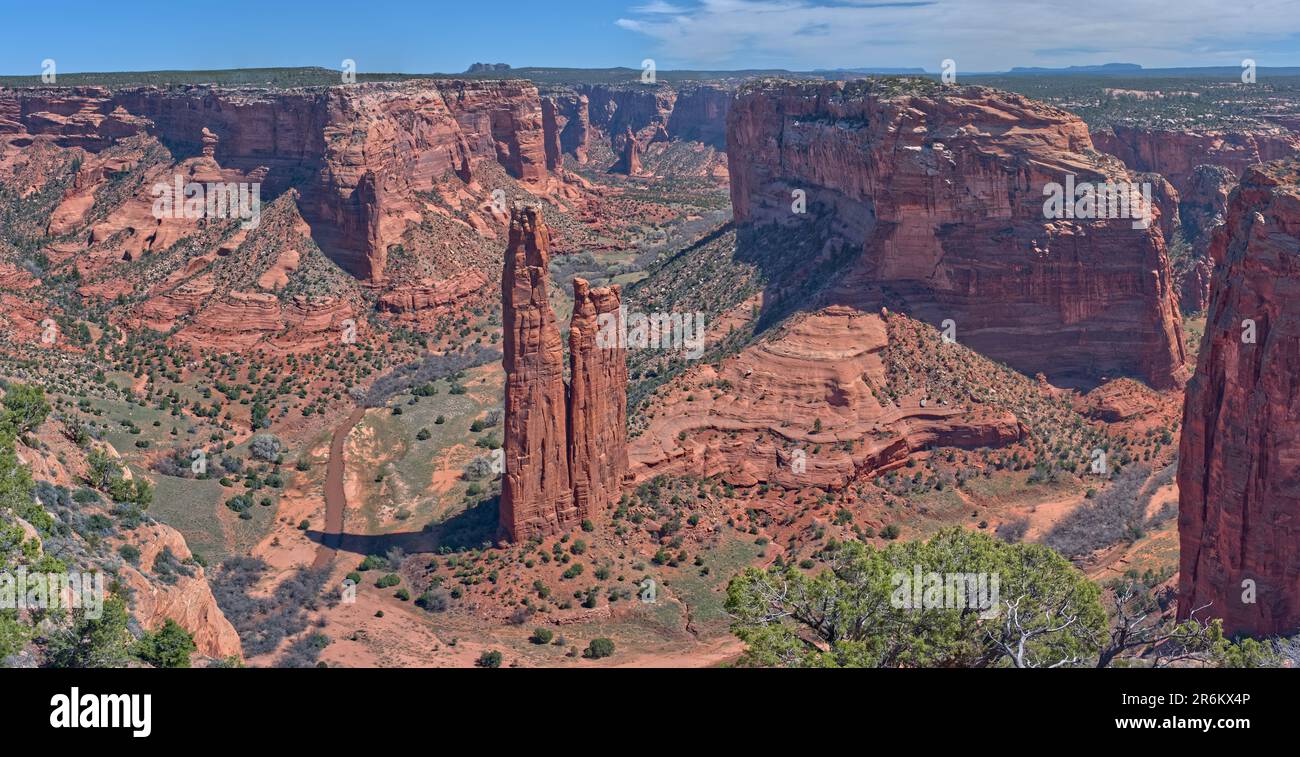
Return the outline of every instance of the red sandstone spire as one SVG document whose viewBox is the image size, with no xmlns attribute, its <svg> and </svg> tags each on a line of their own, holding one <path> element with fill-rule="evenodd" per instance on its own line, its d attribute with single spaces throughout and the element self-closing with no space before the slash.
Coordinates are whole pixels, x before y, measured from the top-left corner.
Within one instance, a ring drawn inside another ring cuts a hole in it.
<svg viewBox="0 0 1300 757">
<path fill-rule="evenodd" d="M 586 280 L 577 277 L 574 281 L 574 307 L 569 338 L 571 369 L 568 412 L 570 470 L 579 518 L 598 517 L 620 499 L 623 479 L 628 470 L 626 423 L 626 396 L 627 374 L 625 345 L 599 337 L 620 332 L 621 299 L 619 286 L 592 289 Z"/>
<path fill-rule="evenodd" d="M 549 232 L 537 207 L 515 207 L 512 217 L 503 278 L 504 365 L 506 373 L 505 398 L 504 471 L 499 520 L 504 533 L 514 541 L 559 533 L 575 525 L 578 519 L 571 488 L 567 455 L 566 390 L 563 378 L 563 345 L 547 295 Z"/>
</svg>

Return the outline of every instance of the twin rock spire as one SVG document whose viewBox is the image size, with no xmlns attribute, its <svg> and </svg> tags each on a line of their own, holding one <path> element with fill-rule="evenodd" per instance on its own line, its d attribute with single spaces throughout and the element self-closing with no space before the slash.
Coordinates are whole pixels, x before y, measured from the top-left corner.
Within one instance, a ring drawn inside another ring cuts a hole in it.
<svg viewBox="0 0 1300 757">
<path fill-rule="evenodd" d="M 505 388 L 504 474 L 499 514 L 501 532 L 513 542 L 559 534 L 578 526 L 583 519 L 596 518 L 618 501 L 628 468 L 626 425 L 626 350 L 621 347 L 600 347 L 595 343 L 600 315 L 620 313 L 620 287 L 593 288 L 583 278 L 574 280 L 574 308 L 570 330 L 570 383 L 564 382 L 563 349 L 559 328 L 547 296 L 550 236 L 538 207 L 517 206 L 513 209 L 503 276 L 503 308 Z"/>
</svg>

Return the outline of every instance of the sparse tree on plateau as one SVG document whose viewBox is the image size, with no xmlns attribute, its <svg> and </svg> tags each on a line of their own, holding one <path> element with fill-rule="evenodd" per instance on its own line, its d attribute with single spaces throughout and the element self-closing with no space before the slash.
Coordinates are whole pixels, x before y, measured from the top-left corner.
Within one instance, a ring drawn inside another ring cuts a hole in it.
<svg viewBox="0 0 1300 757">
<path fill-rule="evenodd" d="M 145 634 L 134 646 L 133 652 L 136 657 L 156 667 L 181 668 L 190 668 L 190 657 L 197 649 L 191 635 L 170 617 L 157 631 Z"/>
<path fill-rule="evenodd" d="M 1063 558 L 1041 545 L 1008 545 L 982 534 L 958 528 L 945 530 L 927 542 L 892 543 L 882 550 L 854 541 L 835 546 L 824 556 L 830 568 L 810 577 L 793 565 L 761 571 L 751 568 L 731 581 L 725 607 L 734 618 L 733 632 L 749 645 L 742 662 L 754 666 L 844 667 L 1047 667 L 1085 664 L 1097 651 L 1106 619 L 1097 587 Z M 978 607 L 899 607 L 895 601 L 896 575 L 913 573 L 919 565 L 923 574 L 988 574 L 1000 578 L 996 616 L 990 617 Z"/>
</svg>

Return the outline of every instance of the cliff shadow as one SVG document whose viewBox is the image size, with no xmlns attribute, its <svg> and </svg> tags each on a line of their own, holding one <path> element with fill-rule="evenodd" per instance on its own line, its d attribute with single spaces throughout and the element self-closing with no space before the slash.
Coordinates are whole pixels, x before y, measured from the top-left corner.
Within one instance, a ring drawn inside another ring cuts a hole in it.
<svg viewBox="0 0 1300 757">
<path fill-rule="evenodd" d="M 330 534 L 316 530 L 306 531 L 308 538 L 318 544 L 363 558 L 369 555 L 383 555 L 397 547 L 407 554 L 428 554 L 459 551 L 494 544 L 497 535 L 499 496 L 493 496 L 472 506 L 440 523 L 432 523 L 419 531 L 401 532 L 382 534 Z"/>
</svg>

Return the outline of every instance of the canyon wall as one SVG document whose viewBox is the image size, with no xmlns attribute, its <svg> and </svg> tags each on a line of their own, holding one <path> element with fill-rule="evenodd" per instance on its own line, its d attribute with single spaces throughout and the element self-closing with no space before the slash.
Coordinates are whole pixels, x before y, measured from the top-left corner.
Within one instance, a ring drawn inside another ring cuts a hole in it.
<svg viewBox="0 0 1300 757">
<path fill-rule="evenodd" d="M 1181 194 L 1191 190 L 1193 170 L 1200 165 L 1213 165 L 1227 168 L 1237 177 L 1249 166 L 1263 162 L 1287 158 L 1300 152 L 1300 136 L 1280 128 L 1262 128 L 1242 131 L 1157 129 L 1135 126 L 1118 125 L 1093 132 L 1092 138 L 1097 150 L 1117 156 L 1132 170 L 1156 172 L 1166 177 Z"/>
<path fill-rule="evenodd" d="M 698 84 L 684 87 L 680 90 L 667 123 L 667 133 L 674 139 L 703 142 L 721 150 L 726 149 L 726 130 L 727 116 L 734 90 L 723 86 L 708 84 Z"/>
<path fill-rule="evenodd" d="M 630 129 L 643 143 L 666 138 L 701 142 L 722 150 L 726 145 L 726 118 L 735 88 L 721 83 L 695 83 L 672 86 L 665 84 L 652 85 L 631 83 L 612 85 L 581 85 L 571 90 L 547 90 L 547 94 L 562 100 L 584 99 L 582 107 L 570 106 L 572 110 L 586 114 L 581 133 L 585 134 L 591 127 L 602 131 L 617 149 L 622 145 L 623 134 Z"/>
<path fill-rule="evenodd" d="M 933 324 L 954 320 L 959 342 L 1030 375 L 1042 372 L 1055 381 L 1084 385 L 1122 374 L 1139 376 L 1158 388 L 1176 387 L 1187 378 L 1183 342 L 1164 239 L 1157 223 L 1137 229 L 1133 220 L 1045 218 L 1044 189 L 1048 183 L 1126 181 L 1128 172 L 1116 158 L 1095 153 L 1086 125 L 1073 114 L 1015 95 L 981 87 L 943 88 L 926 81 L 903 86 L 862 81 L 829 83 L 762 82 L 743 88 L 731 105 L 728 121 L 728 149 L 733 207 L 737 223 L 809 228 L 829 218 L 835 234 L 861 250 L 820 304 L 850 304 L 867 310 L 884 302 Z M 800 196 L 807 200 L 806 213 L 796 209 Z"/>
<path fill-rule="evenodd" d="M 527 81 L 479 82 L 421 80 L 279 91 L 227 89 L 202 87 L 106 89 L 102 88 L 0 89 L 0 137 L 47 137 L 60 145 L 96 151 L 143 127 L 181 158 L 199 155 L 205 147 L 205 133 L 216 139 L 212 157 L 224 169 L 241 172 L 263 183 L 264 199 L 271 199 L 291 187 L 300 189 L 299 208 L 320 248 L 346 270 L 364 280 L 383 282 L 388 248 L 395 244 L 424 207 L 417 195 L 452 174 L 469 183 L 484 161 L 496 162 L 525 185 L 540 186 L 550 178 L 541 98 Z"/>
<path fill-rule="evenodd" d="M 1195 374 L 1188 386 L 1179 459 L 1180 537 L 1179 618 L 1223 618 L 1226 632 L 1259 635 L 1292 634 L 1300 630 L 1300 161 L 1291 160 L 1248 169 L 1231 198 L 1225 225 L 1216 230 L 1212 250 L 1216 264 L 1209 314 Z"/>
<path fill-rule="evenodd" d="M 1201 312 L 1208 306 L 1214 265 L 1209 252 L 1214 230 L 1224 223 L 1229 193 L 1237 182 L 1237 174 L 1222 166 L 1200 165 L 1193 169 L 1188 182 L 1188 190 L 1181 195 L 1179 211 L 1184 239 L 1190 246 L 1190 258 L 1183 263 L 1183 270 L 1178 271 L 1180 302 L 1187 312 Z"/>
<path fill-rule="evenodd" d="M 626 354 L 618 344 L 605 345 L 597 340 L 602 314 L 619 314 L 621 303 L 619 287 L 591 288 L 585 280 L 575 279 L 575 304 L 570 333 L 571 384 L 565 386 L 561 335 L 548 299 L 549 231 L 537 207 L 517 206 L 513 210 L 503 280 L 503 363 L 506 371 L 504 448 L 505 466 L 499 510 L 500 531 L 513 542 L 555 535 L 577 526 L 583 519 L 596 517 L 618 500 L 628 465 L 626 447 Z"/>
</svg>

